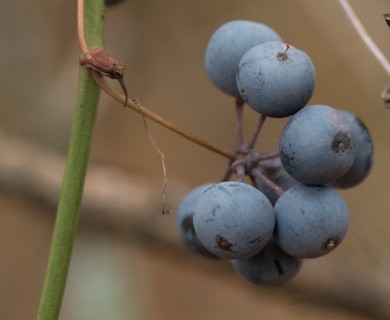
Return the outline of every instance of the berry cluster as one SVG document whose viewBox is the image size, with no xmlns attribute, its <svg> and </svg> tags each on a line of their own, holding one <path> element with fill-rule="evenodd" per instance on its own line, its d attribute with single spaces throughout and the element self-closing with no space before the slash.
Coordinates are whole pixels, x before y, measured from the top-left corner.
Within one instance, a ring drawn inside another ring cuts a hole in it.
<svg viewBox="0 0 390 320">
<path fill-rule="evenodd" d="M 237 273 L 250 282 L 262 285 L 282 284 L 296 275 L 302 264 L 302 259 L 320 257 L 330 252 L 338 246 L 346 234 L 349 223 L 349 213 L 346 204 L 334 188 L 348 188 L 359 184 L 369 173 L 372 163 L 373 148 L 370 134 L 360 119 L 351 113 L 323 105 L 306 106 L 314 91 L 316 74 L 313 63 L 306 53 L 290 45 L 284 44 L 278 34 L 267 26 L 259 23 L 241 20 L 235 20 L 222 25 L 212 36 L 206 49 L 205 60 L 206 70 L 211 80 L 219 89 L 235 98 L 238 112 L 246 104 L 260 114 L 260 121 L 250 142 L 246 145 L 239 141 L 235 150 L 237 159 L 229 163 L 229 169 L 222 182 L 199 186 L 186 195 L 178 208 L 177 223 L 179 234 L 186 245 L 195 252 L 208 257 L 229 259 Z M 262 152 L 254 149 L 255 141 L 266 117 L 279 118 L 291 116 L 280 137 L 279 150 L 272 152 Z M 243 181 L 245 176 L 250 178 L 252 185 Z M 232 173 L 236 175 L 235 181 L 229 180 Z"/>
</svg>

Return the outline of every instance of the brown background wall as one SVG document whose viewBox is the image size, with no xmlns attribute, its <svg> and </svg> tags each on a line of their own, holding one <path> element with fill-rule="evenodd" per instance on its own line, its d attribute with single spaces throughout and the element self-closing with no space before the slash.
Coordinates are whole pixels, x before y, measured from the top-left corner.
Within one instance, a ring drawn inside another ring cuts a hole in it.
<svg viewBox="0 0 390 320">
<path fill-rule="evenodd" d="M 351 211 L 351 227 L 343 245 L 327 257 L 307 262 L 300 274 L 290 285 L 280 288 L 256 289 L 233 276 L 226 265 L 215 266 L 183 253 L 174 230 L 174 215 L 160 216 L 158 211 L 162 178 L 160 159 L 145 135 L 141 118 L 102 94 L 91 157 L 92 164 L 120 167 L 126 174 L 139 176 L 150 185 L 143 210 L 149 215 L 144 229 L 161 227 L 176 249 L 163 248 L 140 238 L 136 242 L 116 236 L 115 232 L 89 227 L 90 223 L 83 224 L 76 245 L 62 319 L 234 319 L 252 316 L 273 319 L 320 319 L 331 316 L 335 319 L 360 319 L 371 318 L 350 301 L 361 299 L 365 312 L 381 312 L 390 316 L 385 295 L 390 289 L 388 244 L 390 240 L 388 190 L 390 154 L 388 146 L 390 116 L 381 103 L 380 93 L 390 80 L 361 42 L 335 1 L 306 0 L 242 1 L 149 0 L 145 1 L 128 0 L 106 12 L 106 50 L 127 65 L 126 83 L 131 97 L 137 98 L 146 106 L 182 127 L 226 148 L 234 146 L 234 111 L 231 99 L 218 91 L 207 78 L 203 65 L 204 50 L 211 33 L 223 22 L 237 18 L 259 21 L 270 25 L 289 43 L 307 52 L 317 68 L 317 87 L 310 104 L 326 104 L 357 113 L 370 129 L 375 143 L 375 163 L 370 177 L 358 188 L 341 192 Z M 0 98 L 0 128 L 5 142 L 11 137 L 36 143 L 44 148 L 29 151 L 31 157 L 42 155 L 40 164 L 28 160 L 24 172 L 46 164 L 45 152 L 65 156 L 76 92 L 79 50 L 76 33 L 76 1 L 35 1 L 19 0 L 0 3 Z M 52 227 L 54 207 L 24 192 L 12 191 L 27 181 L 17 181 L 11 176 L 4 180 L 0 195 L 0 309 L 1 319 L 34 319 L 44 273 Z M 169 205 L 175 207 L 183 194 L 199 184 L 220 179 L 225 169 L 226 160 L 186 141 L 150 122 L 149 129 L 165 154 L 169 180 L 167 194 Z M 390 9 L 387 0 L 356 0 L 350 2 L 374 39 L 386 55 L 390 55 L 390 32 L 381 15 Z M 258 146 L 267 150 L 275 147 L 285 120 L 269 119 Z M 256 115 L 247 109 L 245 133 L 248 137 L 256 121 Z M 107 179 L 100 184 L 106 190 L 116 190 L 116 183 Z M 63 172 L 48 165 L 46 174 L 58 177 Z M 4 142 L 3 155 L 13 153 L 14 144 Z M 378 292 L 377 305 L 363 304 L 373 298 L 372 292 Z M 138 201 L 131 192 L 126 201 Z M 42 199 L 49 196 L 43 191 Z M 137 214 L 129 210 L 128 215 Z"/>
</svg>

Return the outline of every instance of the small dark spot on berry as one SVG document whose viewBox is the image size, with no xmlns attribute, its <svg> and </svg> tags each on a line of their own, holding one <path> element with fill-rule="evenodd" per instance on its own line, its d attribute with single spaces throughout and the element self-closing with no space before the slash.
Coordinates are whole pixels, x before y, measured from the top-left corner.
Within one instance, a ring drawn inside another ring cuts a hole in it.
<svg viewBox="0 0 390 320">
<path fill-rule="evenodd" d="M 227 240 L 221 236 L 217 235 L 216 240 L 218 247 L 224 250 L 228 251 L 232 251 L 232 249 L 231 249 L 233 245 Z"/>
<path fill-rule="evenodd" d="M 336 153 L 338 153 L 343 152 L 352 148 L 352 146 L 351 139 L 349 135 L 345 133 L 340 131 L 334 136 L 331 145 L 331 149 Z"/>
<path fill-rule="evenodd" d="M 284 61 L 288 59 L 288 57 L 286 53 L 287 52 L 279 52 L 277 55 L 277 59 L 280 61 Z"/>
<path fill-rule="evenodd" d="M 335 239 L 330 238 L 328 239 L 324 242 L 324 248 L 328 250 L 333 250 L 337 245 L 337 240 Z"/>
</svg>

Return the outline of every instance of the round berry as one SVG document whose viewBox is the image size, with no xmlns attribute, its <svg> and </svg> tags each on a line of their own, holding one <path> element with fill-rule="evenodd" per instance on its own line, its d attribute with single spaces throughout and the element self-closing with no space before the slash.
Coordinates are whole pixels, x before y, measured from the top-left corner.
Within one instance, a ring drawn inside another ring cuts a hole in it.
<svg viewBox="0 0 390 320">
<path fill-rule="evenodd" d="M 352 165 L 355 158 L 354 149 L 354 143 L 351 131 L 351 127 L 339 111 L 331 107 L 323 105 L 317 105 L 303 108 L 291 118 L 284 128 L 280 138 L 279 151 L 282 164 L 286 171 L 295 179 L 304 184 L 317 185 L 327 184 L 340 178 L 349 170 Z"/>
<path fill-rule="evenodd" d="M 196 204 L 193 217 L 194 228 L 199 239 L 206 248 L 208 250 L 219 257 L 229 259 L 242 259 L 254 255 L 264 248 L 274 231 L 275 219 L 272 205 L 266 197 L 257 189 L 245 183 L 228 181 L 216 184 L 204 191 L 199 198 Z"/>
<path fill-rule="evenodd" d="M 241 99 L 236 83 L 236 74 L 238 70 L 238 65 L 240 60 L 246 51 L 255 46 L 266 41 L 281 41 L 280 37 L 274 30 L 263 24 L 245 20 L 234 20 L 224 24 L 217 29 L 211 37 L 208 43 L 205 54 L 205 66 L 208 76 L 217 87 L 224 92 L 237 98 Z"/>
<path fill-rule="evenodd" d="M 243 100 L 256 111 L 264 115 L 277 118 L 289 116 L 295 113 L 306 105 L 312 95 L 314 90 L 316 77 L 313 63 L 306 53 L 294 47 L 275 41 L 261 43 L 245 53 L 240 62 L 237 75 L 237 86 Z"/>
<path fill-rule="evenodd" d="M 321 186 L 297 185 L 284 192 L 274 206 L 276 218 L 275 239 L 282 250 L 292 256 L 299 258 L 312 258 L 322 256 L 330 252 L 338 246 L 346 234 L 349 224 L 349 214 L 347 206 L 343 200 L 335 190 L 329 187 Z"/>
</svg>

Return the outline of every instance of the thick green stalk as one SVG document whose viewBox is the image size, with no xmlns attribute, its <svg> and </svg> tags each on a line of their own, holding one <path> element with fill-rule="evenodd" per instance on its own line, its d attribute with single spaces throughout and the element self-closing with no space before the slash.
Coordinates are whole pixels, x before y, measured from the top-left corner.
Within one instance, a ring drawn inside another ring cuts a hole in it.
<svg viewBox="0 0 390 320">
<path fill-rule="evenodd" d="M 90 75 L 89 69 L 81 67 L 80 72 L 76 109 L 73 121 L 67 160 L 63 181 L 60 200 L 57 212 L 45 281 L 40 303 L 37 320 L 54 320 L 58 319 L 65 289 L 74 240 L 77 228 L 78 219 L 88 161 L 90 146 L 100 94 L 100 90 Z M 104 5 L 103 0 L 86 0 L 84 16 L 85 34 L 89 48 L 98 47 L 103 48 L 103 29 Z"/>
</svg>

